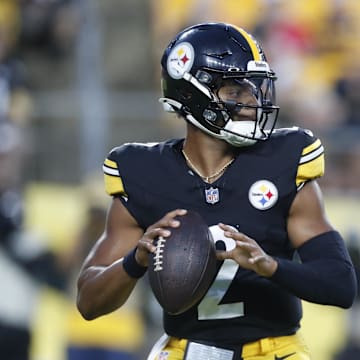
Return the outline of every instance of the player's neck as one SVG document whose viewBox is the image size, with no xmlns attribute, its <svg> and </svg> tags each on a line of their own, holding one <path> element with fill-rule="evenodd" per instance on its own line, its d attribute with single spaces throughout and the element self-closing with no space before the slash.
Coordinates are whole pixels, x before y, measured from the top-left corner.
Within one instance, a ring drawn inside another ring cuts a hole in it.
<svg viewBox="0 0 360 360">
<path fill-rule="evenodd" d="M 194 131 L 189 133 L 184 142 L 183 147 L 183 154 L 189 166 L 193 170 L 205 181 L 210 183 L 218 179 L 224 173 L 228 166 L 230 166 L 235 156 L 233 147 L 221 140 L 209 136 L 198 131 Z"/>
</svg>

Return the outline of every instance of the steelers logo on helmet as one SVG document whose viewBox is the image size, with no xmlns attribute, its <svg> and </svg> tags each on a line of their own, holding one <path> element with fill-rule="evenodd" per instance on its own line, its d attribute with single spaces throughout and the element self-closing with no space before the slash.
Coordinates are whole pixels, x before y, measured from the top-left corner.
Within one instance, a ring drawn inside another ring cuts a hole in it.
<svg viewBox="0 0 360 360">
<path fill-rule="evenodd" d="M 167 70 L 170 76 L 175 79 L 180 79 L 183 77 L 184 73 L 189 72 L 192 67 L 194 60 L 194 51 L 193 46 L 187 42 L 183 42 L 178 44 L 178 45 L 174 47 L 169 55 L 167 62 Z"/>
<path fill-rule="evenodd" d="M 257 209 L 262 210 L 266 210 L 274 206 L 278 199 L 278 191 L 275 185 L 271 182 L 267 180 L 259 180 L 250 187 L 248 195 L 250 203 Z"/>
</svg>

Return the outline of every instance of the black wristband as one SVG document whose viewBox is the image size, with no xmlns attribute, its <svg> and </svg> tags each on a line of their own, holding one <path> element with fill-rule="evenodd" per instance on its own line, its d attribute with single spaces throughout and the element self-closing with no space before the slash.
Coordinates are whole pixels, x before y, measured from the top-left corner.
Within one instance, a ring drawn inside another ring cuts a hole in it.
<svg viewBox="0 0 360 360">
<path fill-rule="evenodd" d="M 140 278 L 146 273 L 147 269 L 147 267 L 141 266 L 136 260 L 135 255 L 137 248 L 136 246 L 134 249 L 125 256 L 122 263 L 124 269 L 129 276 L 136 279 Z"/>
</svg>

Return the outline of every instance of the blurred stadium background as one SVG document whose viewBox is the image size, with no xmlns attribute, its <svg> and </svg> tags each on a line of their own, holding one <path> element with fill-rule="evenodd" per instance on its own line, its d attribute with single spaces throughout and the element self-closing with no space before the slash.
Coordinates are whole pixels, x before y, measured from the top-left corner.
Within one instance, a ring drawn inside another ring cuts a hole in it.
<svg viewBox="0 0 360 360">
<path fill-rule="evenodd" d="M 244 27 L 259 38 L 278 77 L 277 88 L 280 110 L 280 126 L 298 126 L 311 128 L 322 140 L 327 150 L 326 177 L 320 180 L 331 220 L 342 232 L 356 257 L 360 250 L 359 196 L 360 190 L 360 41 L 360 2 L 356 0 L 171 0 L 0 0 L 0 125 L 10 125 L 14 131 L 0 131 L 0 190 L 15 188 L 22 194 L 24 205 L 24 232 L 35 234 L 37 246 L 39 242 L 54 255 L 65 285 L 56 287 L 39 283 L 28 323 L 34 336 L 31 341 L 31 360 L 66 360 L 69 346 L 120 348 L 135 353 L 142 359 L 160 331 L 159 313 L 145 282 L 124 310 L 91 323 L 83 322 L 76 313 L 74 302 L 74 281 L 79 264 L 90 244 L 81 244 L 81 234 L 85 231 L 97 232 L 88 225 L 98 209 L 106 209 L 108 200 L 102 188 L 102 161 L 113 146 L 129 141 L 157 141 L 181 135 L 184 130 L 184 124 L 163 112 L 157 100 L 160 96 L 160 56 L 168 41 L 185 26 L 204 21 L 225 21 Z M 334 360 L 337 353 L 348 344 L 360 346 L 360 322 L 358 302 L 351 311 L 305 304 L 304 333 L 316 360 Z M 23 306 L 29 307 L 25 296 Z"/>
</svg>

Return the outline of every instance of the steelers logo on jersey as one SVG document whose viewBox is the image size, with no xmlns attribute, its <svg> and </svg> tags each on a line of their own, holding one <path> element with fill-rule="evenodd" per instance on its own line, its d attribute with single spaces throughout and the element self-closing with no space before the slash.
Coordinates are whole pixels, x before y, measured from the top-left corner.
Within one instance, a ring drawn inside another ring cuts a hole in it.
<svg viewBox="0 0 360 360">
<path fill-rule="evenodd" d="M 167 69 L 170 76 L 175 79 L 180 79 L 183 77 L 184 73 L 189 72 L 192 67 L 194 60 L 194 50 L 191 44 L 186 42 L 182 42 L 175 47 L 171 52 L 168 58 L 167 63 Z"/>
<path fill-rule="evenodd" d="M 249 190 L 249 194 L 248 195 L 250 203 L 257 209 L 262 210 L 266 210 L 274 206 L 278 199 L 278 191 L 275 185 L 271 182 L 267 180 L 259 180 L 252 185 Z"/>
</svg>

